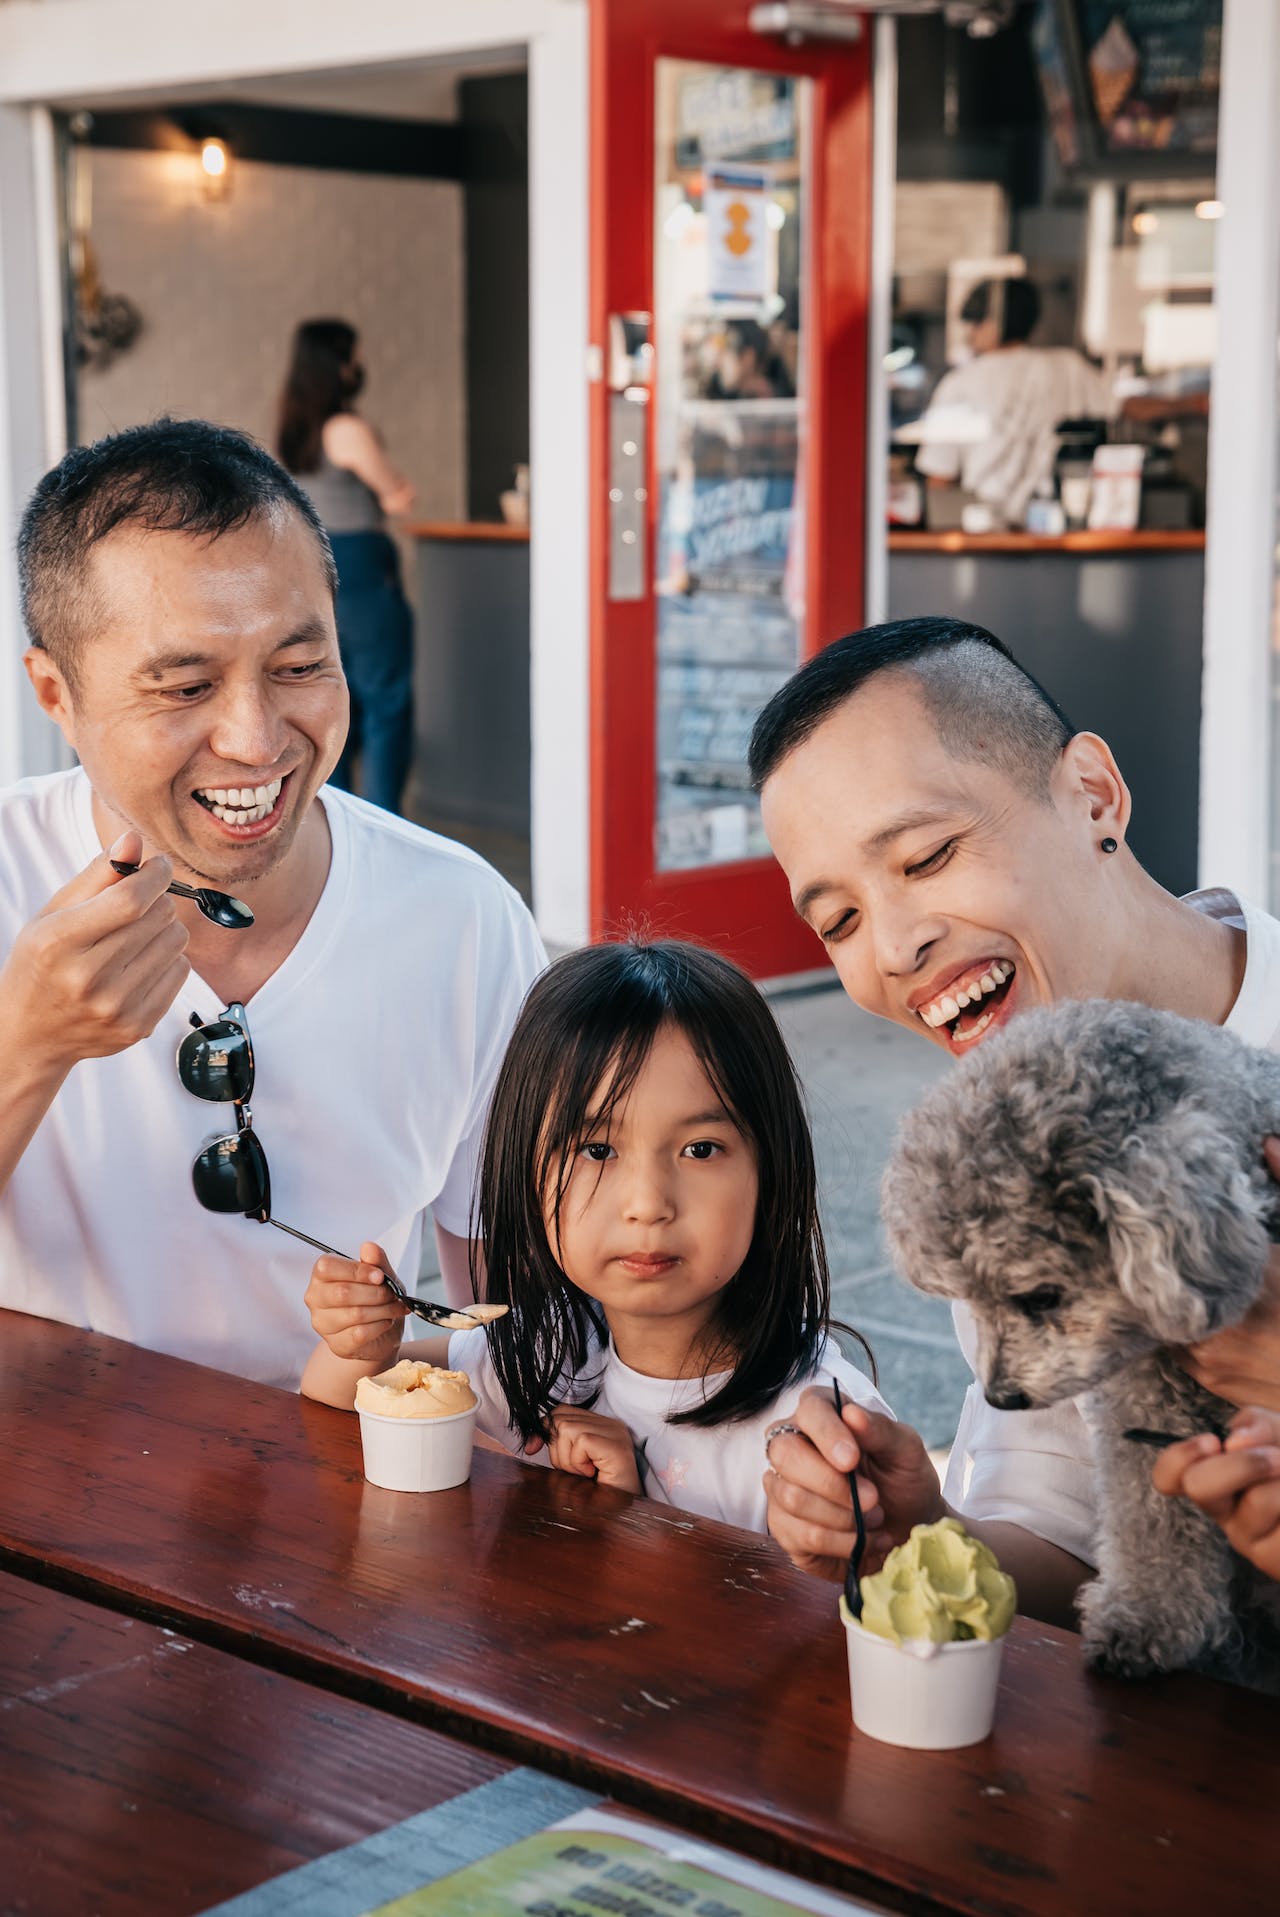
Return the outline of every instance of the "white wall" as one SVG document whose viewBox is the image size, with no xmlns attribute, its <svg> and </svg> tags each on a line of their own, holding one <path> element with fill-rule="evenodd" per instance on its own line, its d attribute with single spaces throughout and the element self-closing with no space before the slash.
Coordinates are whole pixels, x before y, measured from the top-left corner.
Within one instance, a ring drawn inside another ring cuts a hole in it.
<svg viewBox="0 0 1280 1917">
<path fill-rule="evenodd" d="M 56 242 L 53 226 L 51 132 L 47 114 L 22 108 L 0 107 L 0 532 L 5 558 L 0 564 L 0 782 L 59 766 L 65 756 L 60 734 L 38 713 L 21 664 L 26 641 L 20 615 L 16 568 L 10 556 L 25 499 L 43 471 L 61 453 L 61 416 L 57 400 L 61 375 L 56 292 Z"/>
<path fill-rule="evenodd" d="M 369 378 L 361 409 L 384 434 L 391 458 L 418 485 L 420 517 L 456 518 L 465 499 L 462 193 L 456 183 L 234 162 L 226 199 L 211 203 L 202 196 L 194 154 L 97 150 L 91 154 L 93 243 L 104 288 L 127 295 L 142 312 L 143 330 L 135 344 L 102 370 L 86 367 L 79 377 L 79 438 L 86 441 L 166 412 L 207 417 L 245 429 L 272 445 L 276 405 L 293 327 L 300 318 L 330 316 L 348 319 L 359 331 Z"/>
<path fill-rule="evenodd" d="M 888 579 L 887 510 L 889 423 L 889 388 L 884 363 L 890 348 L 895 246 L 895 198 L 898 69 L 895 20 L 882 16 L 875 21 L 873 49 L 873 108 L 871 282 L 869 290 L 867 384 L 864 622 L 876 625 L 887 617 Z"/>
<path fill-rule="evenodd" d="M 586 8 L 563 6 L 553 28 L 530 45 L 531 387 L 532 878 L 535 914 L 546 941 L 563 947 L 584 943 L 589 934 L 589 733 L 590 721 L 588 555 L 588 68 Z"/>
<path fill-rule="evenodd" d="M 1276 740 L 1272 630 L 1277 518 L 1277 346 L 1280 339 L 1280 7 L 1275 0 L 1226 0 L 1224 26 L 1217 191 L 1225 209 L 1216 233 L 1215 290 L 1218 330 L 1210 424 L 1201 775 L 1200 882 L 1225 885 L 1262 906 L 1272 903 L 1272 794 Z"/>
<path fill-rule="evenodd" d="M 357 0 L 200 0 L 49 0 L 6 0 L 0 7 L 0 99 L 14 101 L 83 99 L 208 82 L 224 85 L 244 77 L 375 66 L 521 48 L 542 34 L 556 32 L 561 14 L 580 11 L 584 0 Z"/>
</svg>

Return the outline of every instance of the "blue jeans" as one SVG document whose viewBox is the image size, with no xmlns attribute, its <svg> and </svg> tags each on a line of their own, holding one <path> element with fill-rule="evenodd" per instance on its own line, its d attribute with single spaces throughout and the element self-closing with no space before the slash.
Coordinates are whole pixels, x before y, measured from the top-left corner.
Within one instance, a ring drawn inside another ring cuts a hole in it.
<svg viewBox="0 0 1280 1917">
<path fill-rule="evenodd" d="M 385 533 L 373 531 L 330 535 L 338 576 L 336 616 L 342 664 L 351 696 L 351 722 L 347 740 L 330 782 L 353 792 L 353 761 L 359 754 L 361 796 L 389 811 L 398 812 L 413 753 L 413 615 L 402 590 L 397 549 Z"/>
</svg>

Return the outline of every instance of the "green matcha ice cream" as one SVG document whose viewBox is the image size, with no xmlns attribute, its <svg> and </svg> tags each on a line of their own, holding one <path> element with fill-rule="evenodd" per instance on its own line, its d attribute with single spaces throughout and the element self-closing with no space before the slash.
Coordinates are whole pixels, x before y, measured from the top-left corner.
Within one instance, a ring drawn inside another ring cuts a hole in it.
<svg viewBox="0 0 1280 1917">
<path fill-rule="evenodd" d="M 967 1534 L 959 1521 L 949 1516 L 934 1523 L 914 1526 L 907 1542 L 893 1549 L 878 1574 L 861 1579 L 863 1603 L 862 1624 L 867 1631 L 900 1644 L 907 1640 L 941 1643 L 967 1639 L 995 1639 L 1008 1631 L 1015 1612 L 1016 1592 L 1013 1580 L 1000 1570 L 992 1550 Z"/>
</svg>

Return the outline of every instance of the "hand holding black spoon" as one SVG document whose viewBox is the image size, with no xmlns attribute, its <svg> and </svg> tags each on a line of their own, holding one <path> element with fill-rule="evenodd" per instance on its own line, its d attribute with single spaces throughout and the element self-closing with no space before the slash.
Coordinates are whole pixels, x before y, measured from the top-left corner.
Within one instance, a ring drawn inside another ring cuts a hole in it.
<svg viewBox="0 0 1280 1917">
<path fill-rule="evenodd" d="M 174 880 L 166 889 L 169 893 L 195 902 L 201 913 L 212 922 L 227 930 L 246 929 L 254 924 L 254 915 L 250 908 L 239 900 L 220 891 L 208 888 L 195 888 Z M 130 876 L 139 870 L 139 864 L 112 859 L 110 863 L 115 871 L 122 876 Z"/>
</svg>

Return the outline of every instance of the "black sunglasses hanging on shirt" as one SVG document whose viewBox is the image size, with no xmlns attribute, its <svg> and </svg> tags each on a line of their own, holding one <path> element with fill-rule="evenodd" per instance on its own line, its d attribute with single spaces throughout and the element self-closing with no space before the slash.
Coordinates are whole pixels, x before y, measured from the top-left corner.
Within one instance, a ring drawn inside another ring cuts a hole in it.
<svg viewBox="0 0 1280 1917">
<path fill-rule="evenodd" d="M 234 1104 L 236 1130 L 207 1140 L 192 1164 L 192 1184 L 200 1205 L 214 1213 L 239 1214 L 276 1228 L 322 1252 L 344 1259 L 343 1253 L 272 1216 L 269 1171 L 265 1153 L 253 1129 L 249 1102 L 254 1084 L 254 1054 L 244 1006 L 233 1000 L 214 1022 L 207 1023 L 194 1013 L 190 1015 L 191 1031 L 183 1038 L 177 1053 L 177 1070 L 183 1086 L 195 1096 L 210 1102 Z M 389 1272 L 382 1277 L 393 1298 L 432 1324 L 451 1324 L 460 1314 L 411 1297 Z M 472 1322 L 462 1313 L 461 1322 Z"/>
</svg>

